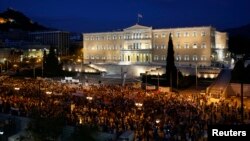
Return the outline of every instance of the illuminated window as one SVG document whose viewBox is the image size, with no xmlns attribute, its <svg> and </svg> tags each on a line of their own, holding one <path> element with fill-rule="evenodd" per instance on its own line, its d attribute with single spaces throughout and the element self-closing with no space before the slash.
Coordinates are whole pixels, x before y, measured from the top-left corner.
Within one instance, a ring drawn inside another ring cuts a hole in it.
<svg viewBox="0 0 250 141">
<path fill-rule="evenodd" d="M 201 57 L 201 61 L 206 61 L 207 59 L 205 55 L 202 55 Z"/>
<path fill-rule="evenodd" d="M 188 31 L 187 33 L 186 31 L 184 34 L 184 37 L 188 37 L 189 35 Z"/>
<path fill-rule="evenodd" d="M 185 49 L 188 49 L 189 48 L 189 44 L 187 43 L 185 43 L 184 46 Z"/>
<path fill-rule="evenodd" d="M 193 55 L 193 61 L 197 61 L 198 60 L 197 55 Z"/>
<path fill-rule="evenodd" d="M 204 30 L 201 34 L 201 36 L 206 36 L 206 32 Z"/>
<path fill-rule="evenodd" d="M 181 33 L 179 32 L 178 33 L 177 31 L 176 36 L 178 39 L 181 35 Z"/>
<path fill-rule="evenodd" d="M 202 43 L 201 48 L 206 48 L 206 43 Z"/>
<path fill-rule="evenodd" d="M 166 37 L 166 34 L 164 32 L 161 37 L 164 38 Z"/>
<path fill-rule="evenodd" d="M 154 58 L 154 60 L 158 60 L 158 55 L 155 55 Z"/>
<path fill-rule="evenodd" d="M 195 36 L 196 38 L 197 34 L 194 30 L 193 35 L 194 38 Z"/>
<path fill-rule="evenodd" d="M 166 56 L 164 55 L 162 55 L 161 58 L 161 60 L 166 60 Z"/>
<path fill-rule="evenodd" d="M 176 48 L 179 49 L 181 48 L 180 44 L 177 44 Z"/>
<path fill-rule="evenodd" d="M 184 58 L 185 61 L 189 61 L 189 55 L 185 55 Z"/>
<path fill-rule="evenodd" d="M 181 61 L 181 55 L 177 55 L 176 57 L 176 61 Z"/>
<path fill-rule="evenodd" d="M 197 48 L 197 44 L 195 42 L 193 45 L 194 50 L 195 49 Z"/>
</svg>

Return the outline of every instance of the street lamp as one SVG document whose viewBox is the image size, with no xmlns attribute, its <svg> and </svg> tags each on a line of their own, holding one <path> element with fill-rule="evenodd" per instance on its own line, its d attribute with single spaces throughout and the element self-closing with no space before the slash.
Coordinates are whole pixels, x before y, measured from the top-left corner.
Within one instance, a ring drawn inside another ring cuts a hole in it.
<svg viewBox="0 0 250 141">
<path fill-rule="evenodd" d="M 196 62 L 195 74 L 197 75 L 195 75 L 196 79 L 196 90 L 198 86 L 198 78 L 197 74 L 198 76 L 197 64 Z"/>
<path fill-rule="evenodd" d="M 145 94 L 147 94 L 147 75 L 148 71 L 146 71 L 145 74 L 146 74 L 145 87 Z"/>
</svg>

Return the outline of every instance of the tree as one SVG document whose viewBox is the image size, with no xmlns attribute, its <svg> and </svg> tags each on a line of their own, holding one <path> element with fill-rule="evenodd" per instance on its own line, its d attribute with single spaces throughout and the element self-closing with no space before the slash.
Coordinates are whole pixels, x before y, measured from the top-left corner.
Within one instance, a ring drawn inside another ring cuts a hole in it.
<svg viewBox="0 0 250 141">
<path fill-rule="evenodd" d="M 241 60 L 237 61 L 233 70 L 232 69 L 231 77 L 231 81 L 234 82 L 241 83 L 239 82 L 244 82 L 245 80 L 244 78 L 246 77 L 245 70 L 246 70 L 244 66 L 244 62 L 241 58 Z"/>
<path fill-rule="evenodd" d="M 55 76 L 61 73 L 62 67 L 61 63 L 60 65 L 57 57 L 57 56 L 55 52 L 55 48 L 51 46 L 49 52 L 50 53 L 46 56 L 45 57 L 46 53 L 44 54 L 44 58 L 46 58 L 44 64 L 44 71 L 47 76 Z"/>
<path fill-rule="evenodd" d="M 177 78 L 177 69 L 174 62 L 174 52 L 173 43 L 171 35 L 171 32 L 169 36 L 168 49 L 167 53 L 166 66 L 166 77 L 167 81 L 166 84 L 167 85 L 172 87 L 174 83 L 175 85 Z"/>
</svg>

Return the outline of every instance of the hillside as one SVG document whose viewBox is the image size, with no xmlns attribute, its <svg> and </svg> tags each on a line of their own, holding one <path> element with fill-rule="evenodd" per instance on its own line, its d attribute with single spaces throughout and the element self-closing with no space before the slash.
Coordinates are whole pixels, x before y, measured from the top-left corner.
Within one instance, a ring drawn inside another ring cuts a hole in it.
<svg viewBox="0 0 250 141">
<path fill-rule="evenodd" d="M 26 31 L 37 31 L 48 30 L 50 29 L 46 27 L 41 25 L 36 22 L 34 22 L 29 18 L 22 13 L 18 11 L 11 9 L 7 9 L 7 10 L 1 13 L 0 14 L 0 31 L 9 31 L 11 29 L 18 29 Z"/>
</svg>

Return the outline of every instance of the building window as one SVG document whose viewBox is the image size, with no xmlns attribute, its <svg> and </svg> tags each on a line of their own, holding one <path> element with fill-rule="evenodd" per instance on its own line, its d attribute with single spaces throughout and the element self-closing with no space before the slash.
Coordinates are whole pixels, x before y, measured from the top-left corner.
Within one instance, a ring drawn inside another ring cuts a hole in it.
<svg viewBox="0 0 250 141">
<path fill-rule="evenodd" d="M 166 36 L 166 34 L 164 32 L 162 35 L 162 38 L 165 38 Z"/>
<path fill-rule="evenodd" d="M 180 44 L 177 44 L 176 48 L 179 49 L 181 48 Z"/>
<path fill-rule="evenodd" d="M 181 61 L 181 55 L 177 55 L 176 57 L 176 61 Z"/>
<path fill-rule="evenodd" d="M 149 60 L 149 56 L 147 54 L 146 56 L 146 60 L 148 63 Z"/>
<path fill-rule="evenodd" d="M 206 32 L 204 30 L 201 34 L 201 36 L 206 36 Z"/>
<path fill-rule="evenodd" d="M 184 34 L 184 37 L 188 37 L 189 35 L 188 31 L 187 33 L 186 31 Z"/>
<path fill-rule="evenodd" d="M 157 38 L 158 38 L 158 34 L 154 34 L 154 37 Z"/>
<path fill-rule="evenodd" d="M 185 55 L 184 58 L 185 61 L 189 61 L 189 55 Z"/>
<path fill-rule="evenodd" d="M 176 36 L 178 39 L 181 35 L 181 33 L 179 32 L 178 33 L 177 31 Z"/>
<path fill-rule="evenodd" d="M 114 40 L 116 40 L 116 36 L 114 34 L 113 39 Z"/>
<path fill-rule="evenodd" d="M 166 60 L 166 56 L 164 55 L 162 55 L 161 58 L 161 60 Z"/>
<path fill-rule="evenodd" d="M 184 46 L 185 49 L 188 49 L 189 48 L 189 44 L 187 43 L 185 43 Z"/>
<path fill-rule="evenodd" d="M 136 57 L 136 61 L 139 62 L 140 61 L 139 56 L 138 54 Z"/>
<path fill-rule="evenodd" d="M 155 55 L 154 58 L 154 60 L 158 60 L 158 55 Z"/>
<path fill-rule="evenodd" d="M 197 55 L 193 55 L 193 61 L 197 61 L 198 60 Z"/>
<path fill-rule="evenodd" d="M 195 42 L 193 45 L 194 50 L 195 49 L 197 48 L 197 44 Z"/>
<path fill-rule="evenodd" d="M 196 37 L 197 36 L 197 32 L 194 31 L 193 33 L 193 37 Z"/>
<path fill-rule="evenodd" d="M 201 48 L 206 48 L 206 43 L 202 43 Z"/>
<path fill-rule="evenodd" d="M 201 61 L 206 61 L 207 59 L 205 55 L 202 55 L 201 57 Z"/>
<path fill-rule="evenodd" d="M 165 45 L 163 45 L 162 44 L 161 49 L 165 49 Z"/>
</svg>

